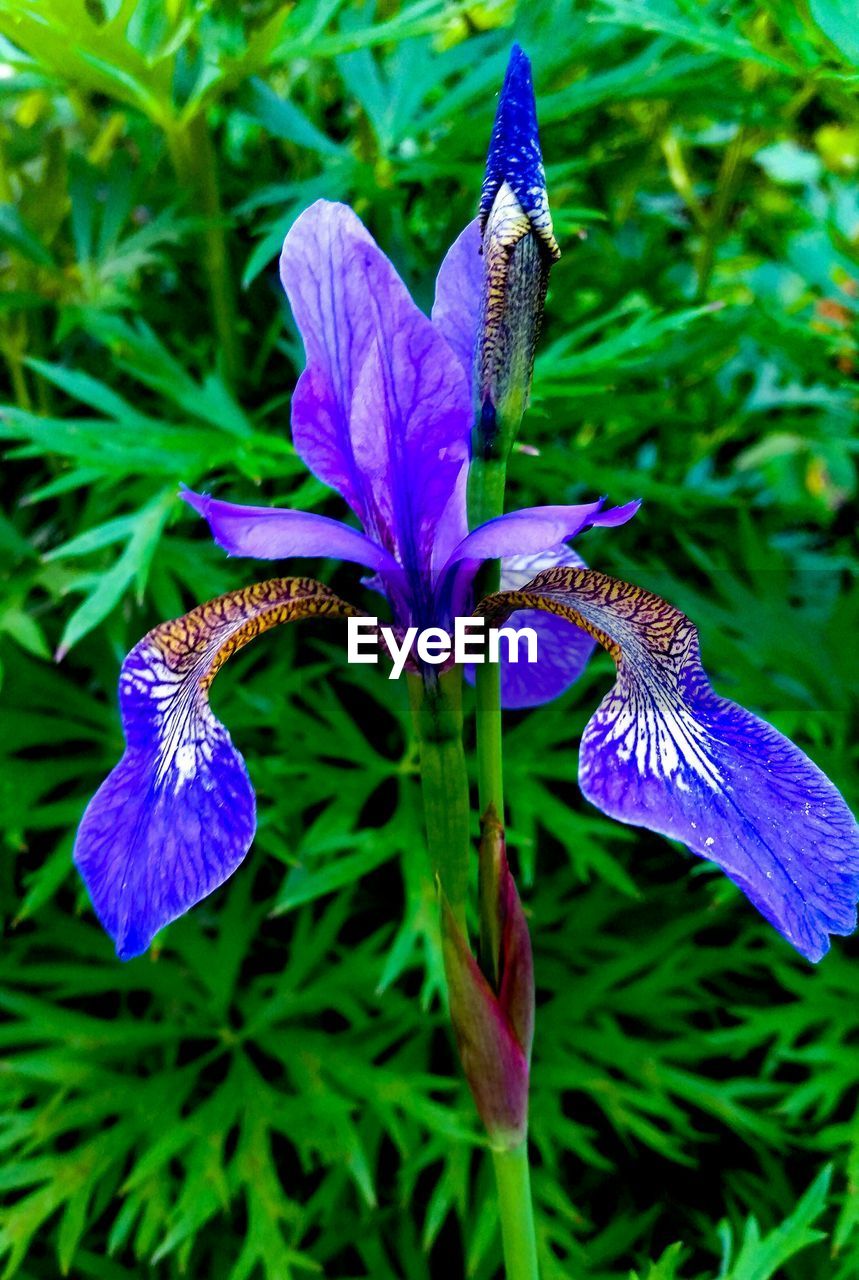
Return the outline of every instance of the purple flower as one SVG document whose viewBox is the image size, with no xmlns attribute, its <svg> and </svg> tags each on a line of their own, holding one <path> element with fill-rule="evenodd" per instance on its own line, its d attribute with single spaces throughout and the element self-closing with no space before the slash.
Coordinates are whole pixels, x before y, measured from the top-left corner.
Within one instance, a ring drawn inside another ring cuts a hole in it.
<svg viewBox="0 0 859 1280">
<path fill-rule="evenodd" d="M 292 431 L 295 447 L 310 470 L 345 499 L 364 531 L 323 516 L 292 510 L 240 506 L 185 491 L 183 498 L 208 520 L 214 539 L 230 554 L 277 560 L 321 556 L 353 561 L 373 570 L 373 584 L 388 597 L 396 627 L 451 626 L 453 617 L 469 610 L 474 577 L 484 560 L 542 553 L 559 547 L 589 525 L 618 525 L 633 516 L 638 503 L 605 512 L 601 501 L 575 506 L 543 506 L 508 513 L 469 533 L 466 509 L 469 438 L 473 419 L 472 368 L 483 283 L 481 244 L 476 224 L 469 225 L 449 251 L 439 273 L 432 321 L 417 308 L 394 269 L 354 213 L 344 205 L 318 201 L 298 218 L 285 240 L 280 267 L 282 282 L 304 341 L 307 363 L 292 398 Z"/>
<path fill-rule="evenodd" d="M 280 273 L 306 348 L 307 362 L 292 399 L 293 443 L 312 472 L 342 495 L 361 527 L 307 512 L 235 505 L 186 491 L 184 498 L 207 519 L 217 542 L 231 554 L 278 560 L 322 556 L 358 563 L 371 571 L 370 585 L 387 598 L 395 626 L 444 627 L 472 609 L 475 577 L 485 560 L 502 560 L 502 590 L 475 610 L 496 623 L 522 610 L 539 635 L 539 663 L 504 667 L 501 690 L 506 706 L 529 706 L 557 696 L 577 677 L 597 640 L 617 662 L 617 681 L 586 727 L 580 754 L 580 782 L 585 796 L 611 817 L 680 839 L 694 852 L 717 863 L 801 953 L 815 961 L 829 948 L 829 935 L 853 931 L 859 894 L 859 830 L 840 794 L 808 758 L 766 723 L 714 693 L 700 664 L 695 628 L 678 610 L 649 593 L 587 569 L 567 542 L 588 526 L 624 524 L 638 504 L 604 511 L 602 503 L 528 508 L 498 517 L 468 532 L 465 497 L 472 423 L 503 414 L 505 397 L 526 394 L 508 384 L 508 359 L 497 360 L 492 294 L 538 254 L 537 269 L 546 272 L 553 253 L 527 61 L 515 53 L 497 116 L 481 212 L 451 248 L 440 270 L 431 320 L 418 310 L 390 263 L 349 208 L 320 201 L 298 218 L 284 244 Z M 151 631 L 127 656 L 119 680 L 126 753 L 86 809 L 74 854 L 100 919 L 125 960 L 144 951 L 157 931 L 221 884 L 245 857 L 255 831 L 255 800 L 244 762 L 207 703 L 210 682 L 229 654 L 272 625 L 304 618 L 354 616 L 358 611 L 312 579 L 278 578 L 221 597 Z M 530 379 L 528 336 L 536 313 L 530 303 L 510 360 Z M 528 228 L 513 243 L 511 258 L 495 215 L 513 206 Z M 516 248 L 525 242 L 531 257 L 515 263 Z"/>
<path fill-rule="evenodd" d="M 387 597 L 395 626 L 452 626 L 453 617 L 471 611 L 473 580 L 485 559 L 501 558 L 513 574 L 522 556 L 549 555 L 548 563 L 581 563 L 564 544 L 587 526 L 616 526 L 633 516 L 638 503 L 605 511 L 601 501 L 575 506 L 545 506 L 511 512 L 468 533 L 465 499 L 472 417 L 471 370 L 483 269 L 477 224 L 466 227 L 441 266 L 432 321 L 415 306 L 398 275 L 353 212 L 343 205 L 319 202 L 302 214 L 286 237 L 281 263 L 282 279 L 305 343 L 307 362 L 292 399 L 293 441 L 310 470 L 344 497 L 363 529 L 315 513 L 236 505 L 186 491 L 182 497 L 208 520 L 215 539 L 231 554 L 278 560 L 294 557 L 331 557 L 357 563 L 372 571 L 371 585 Z M 98 915 L 124 959 L 145 951 L 155 933 L 223 882 L 244 858 L 255 833 L 255 799 L 243 760 L 208 706 L 208 689 L 215 672 L 236 648 L 276 623 L 317 616 L 343 617 L 358 611 L 309 579 L 277 579 L 215 600 L 149 633 L 126 658 L 120 678 L 120 699 L 127 750 L 83 815 L 74 854 Z M 545 645 L 545 656 L 524 679 L 520 668 L 509 667 L 505 684 L 512 706 L 551 698 L 578 675 L 590 650 L 587 642 L 565 647 Z M 569 626 L 552 618 L 541 623 L 541 633 Z"/>
</svg>

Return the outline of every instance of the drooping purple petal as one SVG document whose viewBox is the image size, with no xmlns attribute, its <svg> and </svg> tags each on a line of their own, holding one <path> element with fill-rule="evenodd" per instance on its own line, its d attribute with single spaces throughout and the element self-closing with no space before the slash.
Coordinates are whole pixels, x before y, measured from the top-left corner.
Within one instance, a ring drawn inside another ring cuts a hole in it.
<svg viewBox="0 0 859 1280">
<path fill-rule="evenodd" d="M 293 396 L 292 417 L 295 446 L 315 474 L 341 492 L 356 512 L 369 536 L 397 556 L 409 573 L 429 572 L 437 526 L 457 487 L 467 458 L 471 418 L 471 397 L 464 373 L 451 349 L 413 303 L 403 283 L 353 212 L 343 205 L 319 201 L 301 215 L 287 235 L 281 259 L 281 276 L 306 347 L 307 365 Z"/>
<path fill-rule="evenodd" d="M 357 613 L 322 585 L 306 578 L 276 579 L 220 597 L 154 629 L 135 646 L 123 664 L 118 691 L 127 750 L 87 807 L 77 835 L 74 856 L 102 925 L 113 938 L 119 959 L 129 959 L 144 952 L 157 932 L 223 883 L 244 858 L 255 832 L 255 798 L 243 760 L 208 704 L 208 689 L 223 661 L 255 636 L 277 624 L 308 616 L 342 617 Z"/>
<path fill-rule="evenodd" d="M 585 796 L 610 816 L 683 841 L 692 851 L 720 866 L 761 912 L 806 957 L 816 962 L 829 950 L 829 934 L 847 934 L 855 930 L 859 880 L 859 828 L 838 790 L 794 744 L 752 713 L 715 694 L 700 663 L 697 632 L 685 616 L 656 596 L 593 571 L 553 569 L 539 575 L 525 589 L 489 597 L 478 610 L 494 620 L 524 606 L 543 609 L 590 628 L 619 664 L 617 681 L 585 729 L 580 751 L 580 782 Z"/>
<path fill-rule="evenodd" d="M 580 676 L 594 649 L 595 640 L 579 627 L 572 626 L 567 620 L 540 611 L 530 609 L 515 611 L 506 625 L 512 628 L 529 627 L 537 633 L 537 663 L 521 661 L 510 663 L 505 645 L 501 647 L 500 674 L 502 706 L 509 709 L 523 709 L 552 701 L 566 691 Z M 517 590 L 529 583 L 539 571 L 558 566 L 585 568 L 585 563 L 571 547 L 564 545 L 535 555 L 504 558 L 501 563 L 501 591 Z M 473 664 L 465 667 L 466 678 L 473 684 L 475 676 Z"/>
<path fill-rule="evenodd" d="M 279 560 L 295 557 L 332 557 L 360 564 L 375 570 L 396 569 L 396 565 L 389 553 L 359 531 L 328 517 L 296 510 L 246 506 L 230 503 L 184 490 L 180 496 L 208 522 L 214 539 L 230 555 Z"/>
<path fill-rule="evenodd" d="M 465 227 L 448 251 L 443 261 L 437 277 L 432 317 L 433 324 L 455 353 L 465 373 L 469 389 L 473 388 L 474 362 L 482 297 L 485 284 L 485 268 L 482 254 L 479 221 L 475 219 Z"/>
</svg>

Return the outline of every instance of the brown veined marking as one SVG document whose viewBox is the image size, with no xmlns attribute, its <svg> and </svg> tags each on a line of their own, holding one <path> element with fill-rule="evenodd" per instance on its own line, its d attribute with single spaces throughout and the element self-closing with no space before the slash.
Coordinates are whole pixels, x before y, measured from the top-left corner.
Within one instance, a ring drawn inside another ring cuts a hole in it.
<svg viewBox="0 0 859 1280">
<path fill-rule="evenodd" d="M 244 589 L 231 592 L 200 605 L 182 617 L 162 624 L 151 631 L 148 638 L 163 656 L 168 666 L 178 674 L 188 674 L 197 666 L 205 667 L 198 680 L 201 691 L 207 690 L 220 668 L 228 658 L 257 636 L 277 625 L 312 617 L 345 618 L 362 614 L 359 610 L 313 579 L 296 577 L 271 579 Z"/>
<path fill-rule="evenodd" d="M 500 592 L 487 597 L 476 607 L 475 614 L 485 616 L 490 623 L 502 622 L 518 609 L 536 609 L 557 614 L 583 629 L 608 651 L 618 666 L 623 656 L 622 641 L 608 632 L 588 615 L 588 603 L 595 611 L 603 610 L 626 625 L 647 649 L 675 658 L 682 658 L 696 634 L 694 626 L 681 612 L 658 597 L 640 588 L 595 571 L 570 568 L 555 568 L 542 571 L 532 581 L 516 591 Z M 564 595 L 579 597 L 581 607 L 557 597 Z"/>
<path fill-rule="evenodd" d="M 518 609 L 532 608 L 556 614 L 588 631 L 611 655 L 620 673 L 628 672 L 630 679 L 624 687 L 619 682 L 607 697 L 614 706 L 628 699 L 637 717 L 648 706 L 668 726 L 676 748 L 685 761 L 711 788 L 718 789 L 724 779 L 703 745 L 706 732 L 693 719 L 682 694 L 680 682 L 689 654 L 693 657 L 692 673 L 702 674 L 697 661 L 697 630 L 686 616 L 663 600 L 642 589 L 591 570 L 557 568 L 543 571 L 522 589 L 491 595 L 479 604 L 476 613 L 497 626 Z M 611 637 L 594 618 L 608 626 L 620 633 Z"/>
</svg>

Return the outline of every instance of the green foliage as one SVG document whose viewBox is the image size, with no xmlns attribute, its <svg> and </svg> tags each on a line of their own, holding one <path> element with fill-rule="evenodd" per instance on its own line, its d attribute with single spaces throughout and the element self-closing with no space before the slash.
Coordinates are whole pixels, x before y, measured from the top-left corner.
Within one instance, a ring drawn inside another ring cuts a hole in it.
<svg viewBox="0 0 859 1280">
<path fill-rule="evenodd" d="M 495 95 L 513 37 L 535 62 L 550 190 L 564 257 L 553 275 L 531 409 L 512 471 L 510 503 L 644 496 L 635 524 L 581 543 L 589 562 L 659 590 L 696 618 L 715 684 L 795 737 L 856 801 L 855 733 L 857 312 L 859 308 L 859 55 L 852 6 L 840 0 L 746 0 L 726 7 L 698 0 L 489 0 L 483 3 L 235 0 L 4 0 L 0 7 L 0 342 L 4 511 L 0 512 L 0 796 L 4 949 L 0 964 L 0 1266 L 5 1277 L 174 1278 L 498 1276 L 500 1250 L 489 1166 L 445 1030 L 435 896 L 424 857 L 415 759 L 403 692 L 374 670 L 344 667 L 340 640 L 306 626 L 254 646 L 217 682 L 215 701 L 247 759 L 260 798 L 259 832 L 250 860 L 231 883 L 166 932 L 152 955 L 121 967 L 95 922 L 69 861 L 74 830 L 86 801 L 122 749 L 114 694 L 119 661 L 149 625 L 269 570 L 225 560 L 175 495 L 182 481 L 234 497 L 338 512 L 338 502 L 300 467 L 288 438 L 288 400 L 302 356 L 274 274 L 278 245 L 296 212 L 321 194 L 353 203 L 425 304 L 440 256 L 474 209 Z M 612 825 L 576 794 L 576 742 L 611 668 L 598 657 L 572 693 L 551 707 L 507 718 L 511 850 L 533 929 L 539 997 L 531 1131 L 544 1280 L 764 1280 L 859 1275 L 859 1134 L 855 942 L 842 942 L 816 970 L 797 960 L 725 879 L 660 840 Z M 352 569 L 321 566 L 351 596 L 361 591 Z"/>
</svg>

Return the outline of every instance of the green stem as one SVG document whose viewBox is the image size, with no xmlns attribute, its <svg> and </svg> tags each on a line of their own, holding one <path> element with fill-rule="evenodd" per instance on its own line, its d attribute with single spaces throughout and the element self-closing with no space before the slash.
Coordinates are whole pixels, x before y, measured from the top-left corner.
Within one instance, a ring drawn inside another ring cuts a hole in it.
<svg viewBox="0 0 859 1280">
<path fill-rule="evenodd" d="M 516 1149 L 492 1151 L 498 1195 L 506 1280 L 539 1280 L 535 1230 L 526 1138 Z M 504 822 L 503 762 L 499 664 L 476 665 L 476 730 L 480 810 L 483 815 L 493 805 L 499 821 Z M 471 529 L 503 513 L 506 478 L 506 461 L 481 458 L 477 450 L 470 469 L 468 496 L 469 522 Z M 499 589 L 500 565 L 496 562 L 485 566 L 478 581 L 479 594 L 485 594 Z M 493 952 L 486 939 L 482 939 L 483 955 Z"/>
<path fill-rule="evenodd" d="M 498 664 L 483 663 L 476 666 L 476 729 L 480 812 L 484 813 L 493 804 L 500 820 L 504 821 L 502 730 L 500 699 L 500 668 Z M 470 528 L 475 527 L 503 513 L 506 478 L 506 462 L 499 459 L 485 459 L 475 456 L 469 474 L 468 502 Z M 484 595 L 498 590 L 501 570 L 497 562 L 485 565 L 478 582 L 479 594 Z"/>
<path fill-rule="evenodd" d="M 502 744 L 502 724 L 500 700 L 500 668 L 498 664 L 485 663 L 475 667 L 477 760 L 480 813 L 484 814 L 493 805 L 500 817 L 504 812 L 503 759 Z M 486 583 L 485 594 L 497 589 L 497 569 L 494 583 Z"/>
<path fill-rule="evenodd" d="M 506 482 L 506 461 L 496 457 L 484 458 L 478 455 L 479 442 L 476 437 L 473 441 L 475 453 L 469 469 L 467 497 L 470 527 L 474 528 L 490 519 L 503 513 Z"/>
<path fill-rule="evenodd" d="M 470 851 L 470 807 L 468 778 L 462 734 L 461 670 L 457 667 L 438 678 L 408 677 L 413 723 L 420 753 L 420 766 L 428 849 L 433 869 L 459 926 L 467 938 L 466 912 Z"/>
<path fill-rule="evenodd" d="M 433 868 L 461 930 L 465 933 L 470 845 L 469 785 L 462 736 L 461 669 L 456 668 L 435 680 L 410 675 L 409 688 L 413 724 L 419 748 L 427 842 Z M 492 1150 L 498 1191 L 506 1280 L 538 1280 L 536 1246 L 526 1140 L 513 1150 Z"/>
<path fill-rule="evenodd" d="M 497 1188 L 506 1280 L 539 1280 L 536 1239 L 532 1202 L 528 1156 L 527 1139 L 511 1150 L 492 1150 Z"/>
<path fill-rule="evenodd" d="M 211 302 L 213 322 L 221 355 L 224 378 L 229 386 L 235 386 L 242 368 L 242 354 L 219 188 L 217 158 L 205 117 L 201 111 L 180 127 L 168 134 L 168 142 L 174 169 L 180 181 L 190 192 L 194 209 L 205 221 L 202 244 L 202 265 Z"/>
</svg>

